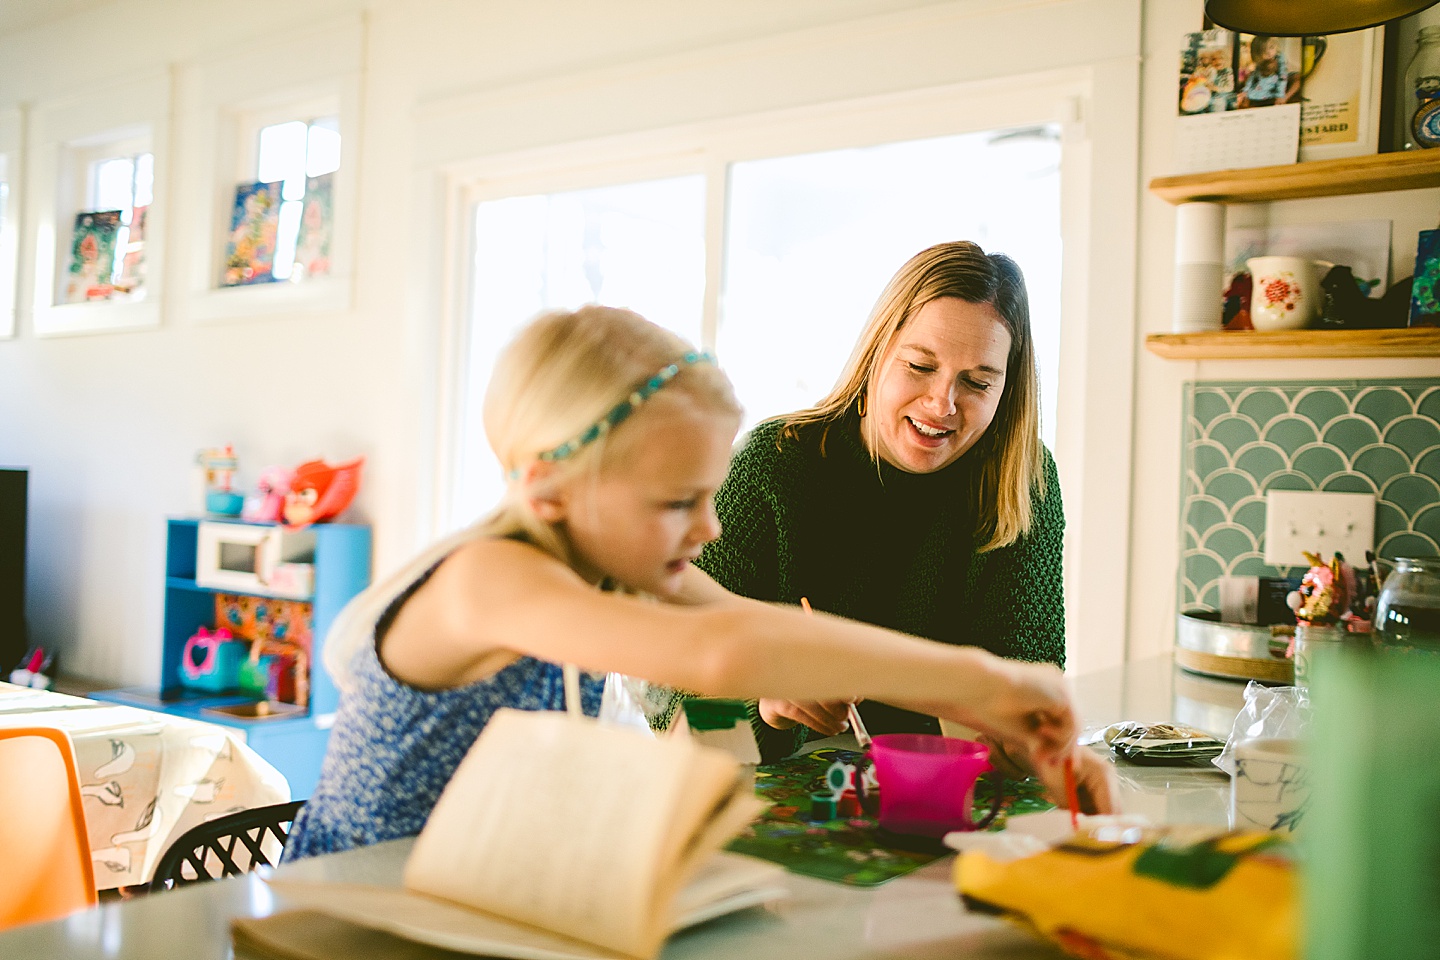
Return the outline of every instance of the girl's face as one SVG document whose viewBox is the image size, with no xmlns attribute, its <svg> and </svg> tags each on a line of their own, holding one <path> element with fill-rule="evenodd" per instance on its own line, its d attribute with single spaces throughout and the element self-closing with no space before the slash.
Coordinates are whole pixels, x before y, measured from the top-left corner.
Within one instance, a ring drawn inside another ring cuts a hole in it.
<svg viewBox="0 0 1440 960">
<path fill-rule="evenodd" d="M 608 576 L 630 588 L 666 598 L 679 592 L 686 568 L 721 531 L 712 498 L 726 474 L 739 421 L 733 414 L 703 411 L 687 400 L 640 411 L 630 427 L 644 432 L 625 437 L 626 449 L 596 475 L 582 470 L 563 487 L 559 495 L 564 526 L 576 558 L 577 572 L 594 583 Z"/>
<path fill-rule="evenodd" d="M 882 359 L 875 381 L 869 386 L 867 418 L 873 418 L 879 445 L 878 455 L 894 467 L 912 473 L 931 473 L 950 465 L 971 449 L 992 422 L 1005 386 L 1011 337 L 995 307 L 948 297 L 927 302 L 900 330 L 893 346 Z"/>
<path fill-rule="evenodd" d="M 1279 48 L 1278 43 L 1272 39 L 1264 43 L 1256 65 L 1264 73 L 1270 73 L 1278 68 Z"/>
</svg>

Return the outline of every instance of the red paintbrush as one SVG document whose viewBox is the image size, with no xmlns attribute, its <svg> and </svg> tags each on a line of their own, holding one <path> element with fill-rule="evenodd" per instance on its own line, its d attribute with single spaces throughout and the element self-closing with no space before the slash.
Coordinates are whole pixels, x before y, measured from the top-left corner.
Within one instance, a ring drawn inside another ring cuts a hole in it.
<svg viewBox="0 0 1440 960">
<path fill-rule="evenodd" d="M 1078 830 L 1078 811 L 1079 807 L 1078 794 L 1074 773 L 1073 755 L 1067 755 L 1064 762 L 1064 772 L 1065 786 L 1070 814 L 1072 830 Z"/>
</svg>

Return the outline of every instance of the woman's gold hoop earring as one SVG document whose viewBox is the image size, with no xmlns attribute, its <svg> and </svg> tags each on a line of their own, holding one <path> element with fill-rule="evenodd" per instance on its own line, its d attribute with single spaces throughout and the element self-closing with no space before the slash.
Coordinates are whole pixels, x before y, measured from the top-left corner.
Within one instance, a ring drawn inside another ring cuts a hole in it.
<svg viewBox="0 0 1440 960">
<path fill-rule="evenodd" d="M 857 405 L 857 410 L 859 417 L 864 418 L 867 412 L 867 401 L 865 393 L 861 393 L 858 398 Z"/>
</svg>

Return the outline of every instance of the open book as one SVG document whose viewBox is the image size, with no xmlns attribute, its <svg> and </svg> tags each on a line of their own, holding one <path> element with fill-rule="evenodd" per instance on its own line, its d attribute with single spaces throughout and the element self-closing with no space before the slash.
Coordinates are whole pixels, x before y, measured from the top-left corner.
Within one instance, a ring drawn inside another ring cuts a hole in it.
<svg viewBox="0 0 1440 960">
<path fill-rule="evenodd" d="M 459 766 L 410 852 L 401 889 L 313 883 L 277 877 L 270 883 L 290 904 L 451 950 L 537 960 L 652 957 L 674 930 L 786 894 L 781 867 L 719 850 L 764 808 L 731 755 L 683 738 L 656 739 L 561 713 L 499 710 Z"/>
</svg>

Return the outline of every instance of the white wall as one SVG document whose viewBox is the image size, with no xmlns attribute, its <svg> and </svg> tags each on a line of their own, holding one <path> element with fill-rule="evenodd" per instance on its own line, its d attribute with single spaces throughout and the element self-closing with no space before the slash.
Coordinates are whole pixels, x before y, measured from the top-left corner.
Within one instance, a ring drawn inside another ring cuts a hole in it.
<svg viewBox="0 0 1440 960">
<path fill-rule="evenodd" d="M 31 467 L 30 616 L 37 641 L 64 649 L 67 671 L 112 682 L 154 683 L 158 677 L 164 515 L 186 509 L 190 462 L 196 449 L 228 440 L 238 446 L 244 483 L 267 464 L 364 454 L 371 464 L 355 512 L 376 525 L 378 569 L 396 564 L 433 532 L 439 387 L 446 356 L 452 175 L 459 166 L 487 156 L 1020 74 L 1069 71 L 1094 95 L 1074 122 L 1087 142 L 1073 154 L 1084 175 L 1071 215 L 1083 218 L 1084 249 L 1067 259 L 1067 316 L 1102 318 L 1073 330 L 1067 348 L 1077 356 L 1060 458 L 1067 494 L 1085 493 L 1085 508 L 1071 517 L 1082 589 L 1070 600 L 1089 666 L 1117 661 L 1126 651 L 1119 623 L 1135 581 L 1127 578 L 1135 246 L 1141 25 L 1139 0 L 786 0 L 695 0 L 665 4 L 618 0 L 583 4 L 553 0 L 320 0 L 306 4 L 253 0 L 244 10 L 183 0 L 117 0 L 0 38 L 0 109 L 104 90 L 107 80 L 242 52 L 303 8 L 303 26 L 364 19 L 363 127 L 346 145 L 346 166 L 360 177 L 353 307 L 339 313 L 268 316 L 202 324 L 188 315 L 180 277 L 167 279 L 162 327 L 138 333 L 36 339 L 22 310 L 17 338 L 0 342 L 0 462 Z M 1174 459 L 1179 417 L 1166 430 L 1141 418 L 1147 448 Z M 1173 530 L 1174 493 L 1134 514 Z M 195 243 L 184 231 L 195 215 L 177 194 L 170 242 Z M 33 257 L 22 249 L 19 302 L 30 303 Z M 1169 403 L 1175 375 L 1162 370 L 1146 390 Z M 1146 227 L 1168 215 L 1146 200 Z M 1158 565 L 1172 581 L 1173 554 Z"/>
</svg>

